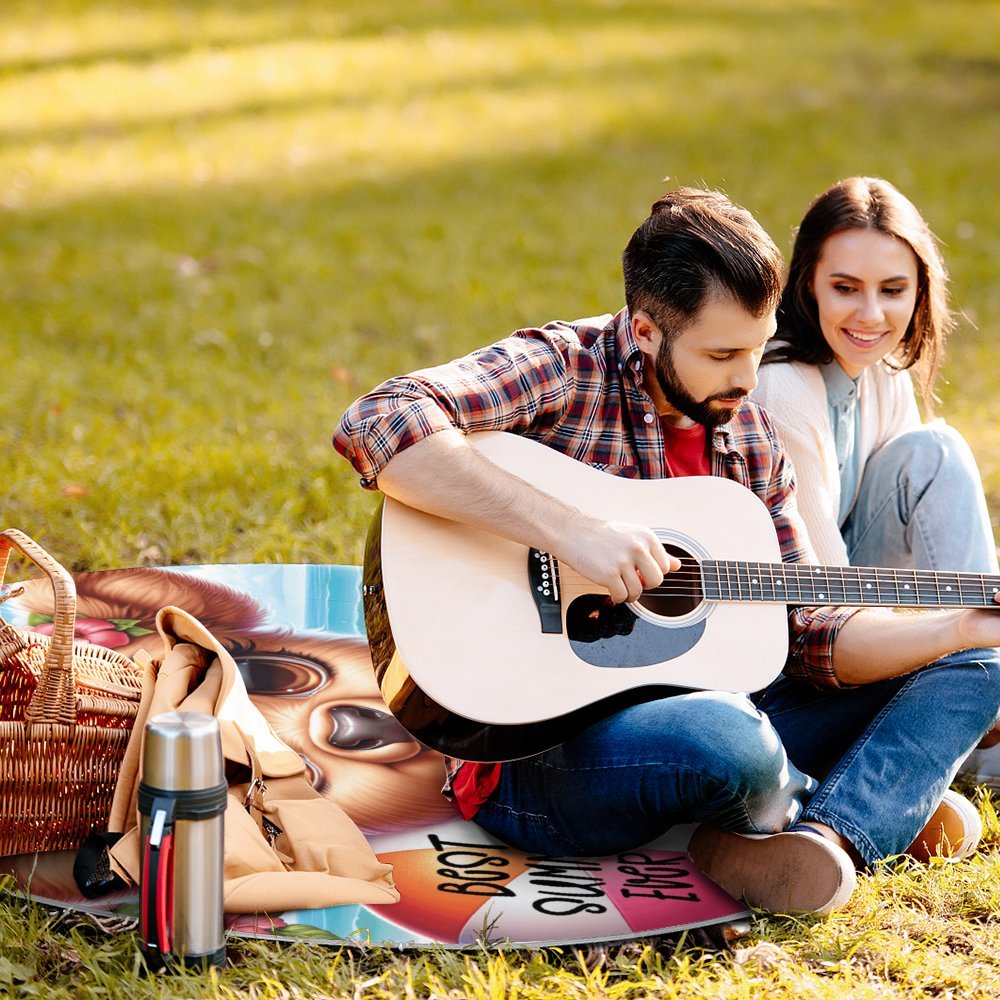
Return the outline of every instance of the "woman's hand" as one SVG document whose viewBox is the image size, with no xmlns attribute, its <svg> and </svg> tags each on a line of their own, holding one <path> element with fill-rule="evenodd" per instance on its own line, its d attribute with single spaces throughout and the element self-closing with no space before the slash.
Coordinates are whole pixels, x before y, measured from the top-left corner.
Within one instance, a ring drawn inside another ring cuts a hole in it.
<svg viewBox="0 0 1000 1000">
<path fill-rule="evenodd" d="M 976 609 L 963 612 L 958 622 L 958 628 L 963 648 L 995 647 L 1000 646 L 1000 592 L 994 595 L 994 602 L 999 606 L 995 609 Z"/>
</svg>

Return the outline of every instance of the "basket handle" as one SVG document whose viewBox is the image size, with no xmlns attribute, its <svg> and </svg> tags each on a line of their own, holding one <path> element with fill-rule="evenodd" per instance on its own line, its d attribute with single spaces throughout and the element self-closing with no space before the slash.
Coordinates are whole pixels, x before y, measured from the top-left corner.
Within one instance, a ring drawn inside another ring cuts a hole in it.
<svg viewBox="0 0 1000 1000">
<path fill-rule="evenodd" d="M 10 528 L 0 532 L 0 584 L 5 579 L 10 550 L 15 549 L 41 569 L 48 575 L 54 592 L 54 628 L 36 689 L 25 713 L 25 722 L 29 725 L 51 723 L 76 726 L 76 697 L 73 667 L 73 649 L 76 613 L 76 586 L 69 572 L 31 538 L 16 528 Z"/>
</svg>

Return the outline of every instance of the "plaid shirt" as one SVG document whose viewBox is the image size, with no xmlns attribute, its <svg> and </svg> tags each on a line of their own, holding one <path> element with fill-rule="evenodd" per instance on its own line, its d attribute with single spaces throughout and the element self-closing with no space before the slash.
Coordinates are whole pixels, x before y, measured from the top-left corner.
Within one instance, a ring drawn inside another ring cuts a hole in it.
<svg viewBox="0 0 1000 1000">
<path fill-rule="evenodd" d="M 629 478 L 666 478 L 665 445 L 659 417 L 641 382 L 645 357 L 633 339 L 627 309 L 615 315 L 521 330 L 498 343 L 448 364 L 390 379 L 354 403 L 341 418 L 333 438 L 334 447 L 356 467 L 365 488 L 375 489 L 379 472 L 396 453 L 439 430 L 456 427 L 466 432 L 497 430 L 515 432 L 539 441 L 589 465 Z M 793 470 L 764 410 L 746 400 L 733 419 L 713 432 L 710 462 L 712 474 L 734 480 L 756 493 L 768 507 L 778 536 L 783 562 L 815 561 L 796 507 Z M 840 686 L 832 666 L 832 648 L 838 629 L 856 610 L 829 607 L 789 609 L 790 646 L 784 673 L 804 679 L 819 687 Z M 469 820 L 497 786 L 502 765 L 470 763 L 447 757 L 444 793 L 463 817 Z"/>
<path fill-rule="evenodd" d="M 520 330 L 498 343 L 451 363 L 390 379 L 354 403 L 343 416 L 333 438 L 334 447 L 354 465 L 365 488 L 376 489 L 378 472 L 396 453 L 439 430 L 456 426 L 466 432 L 497 430 L 520 433 L 597 468 L 630 478 L 667 478 L 663 435 L 655 407 L 641 385 L 645 357 L 633 339 L 627 309 L 615 315 Z M 713 431 L 711 474 L 735 480 L 762 498 L 772 515 L 784 562 L 815 561 L 795 504 L 793 470 L 765 412 L 748 399 L 730 422 Z M 784 671 L 821 687 L 840 686 L 832 666 L 832 648 L 838 630 L 856 610 L 828 607 L 789 609 L 790 652 Z"/>
</svg>

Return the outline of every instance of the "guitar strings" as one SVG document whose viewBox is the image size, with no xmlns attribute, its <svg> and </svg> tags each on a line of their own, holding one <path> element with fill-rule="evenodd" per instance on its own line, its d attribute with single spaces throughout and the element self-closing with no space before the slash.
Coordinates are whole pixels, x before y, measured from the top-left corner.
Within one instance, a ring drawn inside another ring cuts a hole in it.
<svg viewBox="0 0 1000 1000">
<path fill-rule="evenodd" d="M 829 603 L 848 602 L 855 598 L 847 591 L 854 589 L 858 600 L 868 596 L 881 601 L 881 590 L 895 591 L 896 598 L 904 596 L 900 591 L 900 583 L 907 590 L 911 584 L 918 588 L 912 595 L 915 604 L 933 605 L 932 596 L 919 588 L 935 588 L 939 602 L 944 600 L 943 588 L 949 597 L 985 602 L 982 606 L 993 606 L 992 596 L 1000 591 L 1000 576 L 872 567 L 819 567 L 809 564 L 719 562 L 693 563 L 686 559 L 679 570 L 666 574 L 662 585 L 644 590 L 644 595 L 654 597 L 703 597 L 705 588 L 725 589 L 741 598 L 755 587 L 759 596 L 764 599 L 763 588 L 771 588 L 771 599 L 784 596 L 774 590 L 786 585 L 799 591 L 784 603 L 794 603 L 795 597 L 801 600 L 804 583 L 811 592 L 821 587 L 833 593 L 816 595 Z M 564 583 L 563 591 L 580 589 Z M 706 573 L 713 573 L 716 579 L 706 580 Z"/>
</svg>

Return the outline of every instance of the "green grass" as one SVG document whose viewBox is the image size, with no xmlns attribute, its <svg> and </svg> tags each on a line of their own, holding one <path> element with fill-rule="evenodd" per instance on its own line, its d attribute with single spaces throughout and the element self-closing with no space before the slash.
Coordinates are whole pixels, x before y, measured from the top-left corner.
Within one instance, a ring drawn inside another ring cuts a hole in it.
<svg viewBox="0 0 1000 1000">
<path fill-rule="evenodd" d="M 784 247 L 808 199 L 840 176 L 869 172 L 890 177 L 920 206 L 944 243 L 963 320 L 950 348 L 941 411 L 967 435 L 980 461 L 993 512 L 1000 512 L 1000 423 L 996 419 L 1000 239 L 999 4 L 994 0 L 870 4 L 861 0 L 580 0 L 287 2 L 6 0 L 0 18 L 0 342 L 5 374 L 0 413 L 5 439 L 0 518 L 31 533 L 72 568 L 230 561 L 358 562 L 371 501 L 327 443 L 334 423 L 350 399 L 386 375 L 450 358 L 523 325 L 617 309 L 621 301 L 618 253 L 664 183 L 718 186 L 754 210 Z M 756 996 L 997 995 L 996 828 L 989 847 L 970 865 L 873 876 L 844 914 L 826 922 L 757 919 L 750 939 L 763 949 L 731 955 L 691 948 L 617 952 L 592 969 L 572 955 L 394 957 L 243 945 L 215 991 L 223 996 L 355 995 L 350 976 L 367 983 L 363 996 Z M 135 978 L 132 943 L 54 931 L 38 911 L 4 908 L 0 988 L 12 995 L 159 996 L 159 985 Z"/>
<path fill-rule="evenodd" d="M 783 245 L 808 199 L 835 178 L 855 171 L 887 174 L 915 199 L 947 245 L 957 304 L 970 318 L 955 337 L 944 393 L 946 413 L 973 440 L 994 502 L 1000 500 L 990 352 L 1000 301 L 996 272 L 1000 211 L 991 193 L 999 164 L 996 119 L 1000 72 L 992 41 L 1000 28 L 1000 4 L 981 2 L 898 4 L 625 2 L 576 3 L 343 3 L 214 3 L 60 4 L 6 3 L 0 44 L 0 293 L 7 377 L 0 408 L 8 438 L 1 510 L 75 567 L 203 561 L 357 561 L 369 502 L 327 443 L 332 426 L 350 398 L 388 374 L 452 357 L 525 324 L 614 310 L 620 305 L 619 250 L 662 186 L 661 177 L 721 187 L 755 210 Z"/>
<path fill-rule="evenodd" d="M 755 916 L 750 932 L 727 949 L 709 947 L 695 935 L 683 935 L 652 943 L 583 949 L 397 952 L 388 950 L 354 951 L 304 943 L 282 946 L 252 941 L 232 942 L 227 969 L 209 974 L 147 977 L 141 973 L 131 932 L 110 937 L 51 915 L 37 907 L 9 900 L 0 908 L 0 995 L 54 998 L 149 997 L 297 998 L 336 997 L 376 1000 L 423 997 L 493 1000 L 576 997 L 639 1000 L 651 997 L 757 998 L 813 998 L 956 997 L 991 1000 L 1000 994 L 1000 920 L 1000 830 L 992 797 L 981 795 L 979 801 L 986 828 L 985 848 L 968 863 L 925 866 L 912 862 L 865 877 L 848 907 L 827 919 Z"/>
</svg>

